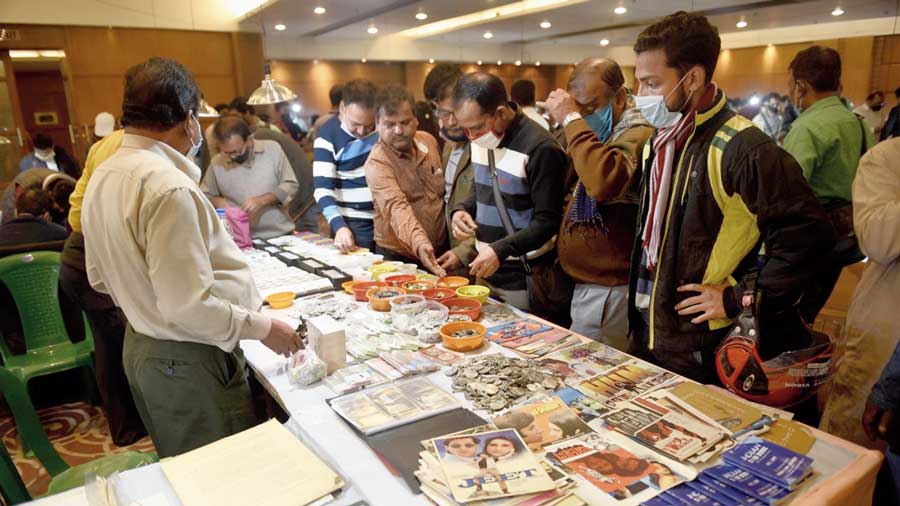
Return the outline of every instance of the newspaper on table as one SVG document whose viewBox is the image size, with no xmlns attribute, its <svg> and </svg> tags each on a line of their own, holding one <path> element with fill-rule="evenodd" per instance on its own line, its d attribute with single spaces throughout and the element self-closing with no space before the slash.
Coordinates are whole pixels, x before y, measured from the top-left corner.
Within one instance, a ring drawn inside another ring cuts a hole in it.
<svg viewBox="0 0 900 506">
<path fill-rule="evenodd" d="M 612 410 L 624 403 L 642 394 L 657 388 L 676 378 L 675 374 L 644 362 L 636 359 L 632 359 L 619 365 L 609 369 L 595 376 L 578 381 L 574 387 L 588 396 L 599 401 Z"/>
<path fill-rule="evenodd" d="M 621 364 L 629 360 L 629 356 L 611 347 L 599 342 L 592 341 L 554 352 L 539 360 L 542 365 L 554 370 L 566 379 L 568 384 L 583 379 L 598 375 L 610 368 Z"/>
</svg>

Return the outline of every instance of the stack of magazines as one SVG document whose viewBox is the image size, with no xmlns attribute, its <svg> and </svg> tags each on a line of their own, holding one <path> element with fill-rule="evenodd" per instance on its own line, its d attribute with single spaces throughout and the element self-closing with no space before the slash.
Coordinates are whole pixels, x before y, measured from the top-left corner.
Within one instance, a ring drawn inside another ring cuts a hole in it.
<svg viewBox="0 0 900 506">
<path fill-rule="evenodd" d="M 649 506 L 668 505 L 718 504 L 728 506 L 750 506 L 761 505 L 774 506 L 791 500 L 793 492 L 812 474 L 813 459 L 763 439 L 751 437 L 723 454 L 723 463 L 706 469 L 699 475 L 699 479 L 674 488 L 652 500 L 644 503 Z"/>
<path fill-rule="evenodd" d="M 488 506 L 582 506 L 586 503 L 571 493 L 574 482 L 562 471 L 531 451 L 516 431 L 511 429 L 499 429 L 491 423 L 474 428 L 423 441 L 419 461 L 419 470 L 415 473 L 421 484 L 421 490 L 431 501 L 440 506 L 450 506 L 460 504 Z"/>
</svg>

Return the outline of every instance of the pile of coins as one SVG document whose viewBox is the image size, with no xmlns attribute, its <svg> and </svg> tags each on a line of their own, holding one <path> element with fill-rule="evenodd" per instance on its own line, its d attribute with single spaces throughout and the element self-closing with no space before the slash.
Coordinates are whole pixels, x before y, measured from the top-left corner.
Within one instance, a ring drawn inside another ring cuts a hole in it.
<svg viewBox="0 0 900 506">
<path fill-rule="evenodd" d="M 496 325 L 508 322 L 513 321 L 519 318 L 507 304 L 485 304 L 482 308 L 482 315 Z"/>
<path fill-rule="evenodd" d="M 329 316 L 338 322 L 343 320 L 358 307 L 351 302 L 336 300 L 331 293 L 323 296 L 301 301 L 298 305 L 298 311 L 297 318 L 303 318 L 307 319 L 318 316 Z"/>
<path fill-rule="evenodd" d="M 452 387 L 454 391 L 461 392 L 479 409 L 486 409 L 495 412 L 520 403 L 533 395 L 549 393 L 564 385 L 563 380 L 549 372 L 536 361 L 507 357 L 497 354 L 467 358 L 464 362 L 452 366 L 445 374 L 453 378 Z"/>
</svg>

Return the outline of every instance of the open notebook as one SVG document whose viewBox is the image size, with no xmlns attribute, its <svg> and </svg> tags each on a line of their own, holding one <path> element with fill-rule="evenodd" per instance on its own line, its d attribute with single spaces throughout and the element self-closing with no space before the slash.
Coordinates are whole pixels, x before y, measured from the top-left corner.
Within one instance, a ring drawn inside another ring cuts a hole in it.
<svg viewBox="0 0 900 506">
<path fill-rule="evenodd" d="M 255 427 L 179 456 L 163 460 L 161 466 L 167 478 L 184 506 L 245 506 L 251 504 L 258 506 L 306 506 L 343 487 L 343 480 L 287 429 L 274 419 Z"/>
</svg>

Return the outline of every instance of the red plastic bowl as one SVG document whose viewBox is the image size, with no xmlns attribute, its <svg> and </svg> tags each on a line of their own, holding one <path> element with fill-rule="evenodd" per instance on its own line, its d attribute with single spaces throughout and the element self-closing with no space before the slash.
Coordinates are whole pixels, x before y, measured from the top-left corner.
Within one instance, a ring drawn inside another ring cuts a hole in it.
<svg viewBox="0 0 900 506">
<path fill-rule="evenodd" d="M 444 288 L 430 288 L 432 289 L 424 290 L 421 294 L 428 300 L 434 300 L 440 302 L 444 300 L 453 298 L 457 298 L 457 296 L 454 289 Z"/>
<path fill-rule="evenodd" d="M 403 283 L 410 281 L 415 281 L 416 279 L 415 275 L 405 274 L 396 274 L 394 275 L 387 276 L 382 280 L 387 283 L 391 286 L 398 287 L 402 287 Z"/>
<path fill-rule="evenodd" d="M 371 288 L 388 286 L 388 284 L 380 281 L 365 281 L 363 282 L 355 283 L 352 287 L 355 300 L 361 302 L 368 302 L 368 298 L 367 293 Z"/>
<path fill-rule="evenodd" d="M 446 299 L 439 301 L 450 309 L 449 315 L 465 315 L 470 317 L 472 321 L 477 320 L 480 316 L 482 305 L 478 300 L 458 297 L 455 298 Z"/>
</svg>

